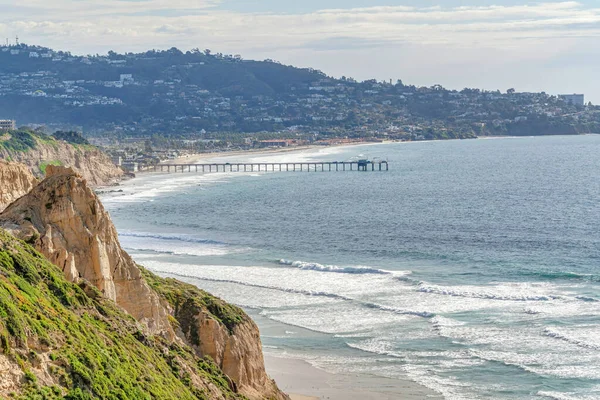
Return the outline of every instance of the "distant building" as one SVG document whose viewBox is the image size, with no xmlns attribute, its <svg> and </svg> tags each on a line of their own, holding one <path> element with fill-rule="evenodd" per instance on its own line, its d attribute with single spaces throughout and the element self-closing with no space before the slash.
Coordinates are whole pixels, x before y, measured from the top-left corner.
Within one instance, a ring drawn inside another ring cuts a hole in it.
<svg viewBox="0 0 600 400">
<path fill-rule="evenodd" d="M 120 156 L 116 156 L 112 157 L 112 162 L 117 166 L 122 166 L 123 162 L 123 158 Z"/>
<path fill-rule="evenodd" d="M 139 165 L 137 162 L 129 161 L 125 161 L 127 162 L 123 162 L 121 166 L 125 171 L 130 172 L 138 172 L 139 170 Z"/>
<path fill-rule="evenodd" d="M 294 144 L 295 144 L 293 140 L 262 140 L 264 141 L 260 141 L 260 147 L 288 147 Z"/>
<path fill-rule="evenodd" d="M 4 131 L 15 130 L 16 128 L 16 121 L 12 120 L 0 120 L 0 131 Z"/>
<path fill-rule="evenodd" d="M 584 94 L 573 94 L 569 95 L 559 95 L 558 97 L 566 102 L 574 105 L 578 105 L 583 106 L 585 103 L 585 98 Z"/>
</svg>

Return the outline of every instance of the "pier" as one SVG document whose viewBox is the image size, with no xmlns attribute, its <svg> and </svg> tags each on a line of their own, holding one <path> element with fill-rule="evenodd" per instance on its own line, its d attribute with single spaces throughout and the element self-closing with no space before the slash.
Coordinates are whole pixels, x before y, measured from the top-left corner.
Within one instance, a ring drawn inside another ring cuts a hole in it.
<svg viewBox="0 0 600 400">
<path fill-rule="evenodd" d="M 218 163 L 196 164 L 163 164 L 151 165 L 144 167 L 142 172 L 159 172 L 172 173 L 197 172 L 205 173 L 228 172 L 340 172 L 353 171 L 374 172 L 389 171 L 389 163 L 384 161 L 357 160 L 359 161 L 325 162 L 268 163 Z"/>
</svg>

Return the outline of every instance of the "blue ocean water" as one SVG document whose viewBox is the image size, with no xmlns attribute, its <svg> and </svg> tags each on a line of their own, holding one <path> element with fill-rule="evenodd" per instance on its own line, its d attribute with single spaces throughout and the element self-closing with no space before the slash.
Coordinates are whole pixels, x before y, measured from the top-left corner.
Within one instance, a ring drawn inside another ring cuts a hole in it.
<svg viewBox="0 0 600 400">
<path fill-rule="evenodd" d="M 283 334 L 262 337 L 267 351 L 302 358 L 331 371 L 359 372 L 391 377 L 408 377 L 452 399 L 600 399 L 600 136 L 576 136 L 385 144 L 331 149 L 310 153 L 258 156 L 261 160 L 344 160 L 361 153 L 390 160 L 390 172 L 214 174 L 203 176 L 192 173 L 145 176 L 123 185 L 123 192 L 102 197 L 120 232 L 122 243 L 138 262 L 161 274 L 182 278 L 246 308 L 259 321 L 276 321 L 287 326 Z"/>
</svg>

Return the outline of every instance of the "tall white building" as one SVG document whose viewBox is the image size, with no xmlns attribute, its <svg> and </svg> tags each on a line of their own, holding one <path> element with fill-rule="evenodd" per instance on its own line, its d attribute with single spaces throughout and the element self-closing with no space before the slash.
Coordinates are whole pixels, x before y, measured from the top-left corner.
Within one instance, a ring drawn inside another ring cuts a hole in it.
<svg viewBox="0 0 600 400">
<path fill-rule="evenodd" d="M 0 131 L 4 131 L 15 130 L 16 128 L 16 121 L 12 120 L 0 120 Z"/>
<path fill-rule="evenodd" d="M 584 94 L 573 94 L 569 95 L 559 95 L 558 97 L 565 101 L 565 102 L 570 103 L 574 105 L 581 105 L 581 106 L 585 105 L 585 98 Z"/>
</svg>

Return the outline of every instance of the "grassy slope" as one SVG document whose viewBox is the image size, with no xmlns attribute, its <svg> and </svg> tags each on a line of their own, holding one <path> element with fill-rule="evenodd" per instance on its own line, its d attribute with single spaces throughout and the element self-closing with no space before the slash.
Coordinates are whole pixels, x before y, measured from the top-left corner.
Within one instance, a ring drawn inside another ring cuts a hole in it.
<svg viewBox="0 0 600 400">
<path fill-rule="evenodd" d="M 51 138 L 33 131 L 23 129 L 21 130 L 12 131 L 9 133 L 4 133 L 0 138 L 0 149 L 10 153 L 17 152 L 26 152 L 37 147 L 39 142 L 50 143 L 54 142 Z"/>
<path fill-rule="evenodd" d="M 173 308 L 175 316 L 182 317 L 189 314 L 189 318 L 178 318 L 180 324 L 185 323 L 189 319 L 190 327 L 181 327 L 185 330 L 195 326 L 193 322 L 193 317 L 203 310 L 208 311 L 214 318 L 220 322 L 232 333 L 236 325 L 250 320 L 243 310 L 220 299 L 192 285 L 188 284 L 169 278 L 162 278 L 157 276 L 140 266 L 139 266 L 148 284 L 160 295 L 168 301 Z"/>
<path fill-rule="evenodd" d="M 233 399 L 242 398 L 230 390 L 226 378 L 210 360 L 198 359 L 188 348 L 168 343 L 162 338 L 145 336 L 139 329 L 135 321 L 110 301 L 103 299 L 99 292 L 89 285 L 77 285 L 67 282 L 60 271 L 29 246 L 0 229 L 0 352 L 16 363 L 25 373 L 23 392 L 13 396 L 25 399 L 49 399 L 56 398 L 79 399 L 103 398 L 108 399 L 182 399 L 209 398 L 206 384 L 222 393 L 223 397 Z M 51 374 L 56 385 L 51 387 L 43 386 L 33 373 L 42 353 L 49 356 Z"/>
</svg>

